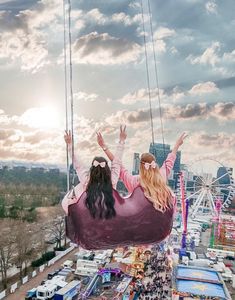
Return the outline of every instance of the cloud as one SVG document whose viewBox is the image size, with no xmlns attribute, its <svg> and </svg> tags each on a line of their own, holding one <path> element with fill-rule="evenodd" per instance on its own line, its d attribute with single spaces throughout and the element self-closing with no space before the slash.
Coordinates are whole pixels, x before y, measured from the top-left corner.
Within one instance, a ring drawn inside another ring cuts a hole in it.
<svg viewBox="0 0 235 300">
<path fill-rule="evenodd" d="M 163 118 L 170 120 L 181 121 L 187 121 L 185 120 L 193 121 L 201 119 L 206 119 L 213 118 L 219 121 L 228 121 L 235 120 L 235 103 L 231 102 L 220 102 L 215 104 L 201 103 L 192 103 L 184 105 L 177 105 L 167 104 L 162 107 L 162 112 Z M 150 118 L 150 114 L 149 109 L 140 109 L 133 111 L 128 111 L 126 110 L 120 111 L 106 118 L 106 122 L 113 124 L 119 124 L 123 123 L 132 124 L 144 122 L 149 122 Z M 154 119 L 159 117 L 159 109 L 153 109 L 152 111 Z"/>
<path fill-rule="evenodd" d="M 136 9 L 140 10 L 139 9 L 141 8 L 140 3 L 133 1 L 134 2 L 130 2 L 128 6 L 131 8 Z"/>
<path fill-rule="evenodd" d="M 222 53 L 221 49 L 222 47 L 221 43 L 217 41 L 218 42 L 213 42 L 211 46 L 207 48 L 206 49 L 202 54 L 198 56 L 194 56 L 191 54 L 185 59 L 194 65 L 196 64 L 208 66 L 208 65 L 212 67 L 214 71 L 215 71 L 222 74 L 223 75 L 230 76 L 234 76 L 235 51 L 234 49 L 230 52 L 226 52 Z"/>
<path fill-rule="evenodd" d="M 51 25 L 59 19 L 57 18 L 62 16 L 62 2 L 59 0 L 42 0 L 37 2 L 37 4 L 34 9 L 28 9 L 20 12 L 19 17 L 27 24 L 28 28 L 33 28 L 38 29 L 47 26 Z"/>
<path fill-rule="evenodd" d="M 174 36 L 176 33 L 174 29 L 172 29 L 165 27 L 159 27 L 154 33 L 154 39 L 156 40 L 160 40 Z"/>
<path fill-rule="evenodd" d="M 166 52 L 166 49 L 167 47 L 165 39 L 169 38 L 175 35 L 176 33 L 174 29 L 172 29 L 165 27 L 159 27 L 154 33 L 154 38 L 156 46 L 156 51 L 160 53 L 162 52 L 162 53 Z M 171 51 L 175 52 L 176 49 L 171 49 Z M 152 45 L 148 46 L 152 49 Z"/>
<path fill-rule="evenodd" d="M 91 34 L 83 36 L 76 40 L 73 45 L 74 61 L 80 64 L 95 64 L 104 65 L 111 64 L 109 65 L 120 64 L 124 64 L 137 61 L 139 58 L 142 51 L 142 47 L 138 44 L 134 42 L 124 39 L 111 36 L 107 33 L 100 34 L 96 32 L 89 33 Z"/>
<path fill-rule="evenodd" d="M 168 96 L 175 102 L 176 102 L 186 96 L 186 92 L 182 91 L 180 87 L 177 86 L 173 88 L 172 93 Z"/>
<path fill-rule="evenodd" d="M 220 57 L 219 59 L 218 53 L 221 47 L 221 44 L 218 42 L 213 42 L 211 46 L 205 50 L 201 56 L 199 56 L 195 57 L 191 55 L 187 57 L 187 61 L 188 60 L 193 64 L 201 64 L 215 66 L 215 64 L 219 63 L 220 61 Z"/>
<path fill-rule="evenodd" d="M 142 17 L 140 13 L 132 15 L 127 14 L 124 12 L 120 12 L 108 15 L 101 12 L 99 8 L 94 8 L 92 9 L 87 11 L 83 10 L 73 10 L 71 16 L 72 18 L 75 22 L 75 28 L 79 31 L 83 29 L 87 26 L 89 27 L 106 26 L 113 25 L 122 24 L 126 27 L 131 26 L 137 26 L 141 23 L 142 19 Z"/>
<path fill-rule="evenodd" d="M 33 73 L 37 72 L 45 66 L 49 64 L 47 38 L 48 31 L 58 30 L 59 19 L 62 13 L 62 2 L 58 0 L 41 0 L 36 3 L 33 8 L 20 11 L 18 14 L 14 14 L 10 11 L 3 11 L 0 15 L 0 59 L 4 59 L 11 62 L 13 64 L 19 65 L 22 71 L 29 71 Z"/>
<path fill-rule="evenodd" d="M 91 20 L 89 21 L 94 22 L 98 25 L 104 25 L 107 21 L 107 16 L 106 16 L 102 13 L 98 10 L 100 9 L 95 8 L 87 12 L 85 16 L 87 20 Z"/>
<path fill-rule="evenodd" d="M 215 104 L 201 103 L 173 106 L 168 106 L 163 109 L 163 113 L 165 118 L 175 120 L 194 120 L 204 118 L 214 118 L 218 120 L 219 121 L 223 120 L 225 121 L 234 120 L 235 118 L 235 103 L 231 102 L 220 102 Z"/>
<path fill-rule="evenodd" d="M 40 41 L 40 37 L 35 34 L 28 34 L 23 31 L 19 29 L 17 32 L 5 32 L 0 35 L 0 58 L 10 58 L 12 62 L 20 62 L 21 70 L 28 71 L 36 72 L 49 63 L 47 59 L 48 54 L 48 50 L 44 48 L 44 43 Z"/>
<path fill-rule="evenodd" d="M 220 162 L 226 166 L 230 167 L 234 165 L 235 163 L 234 150 L 235 152 L 235 134 L 231 133 L 223 132 L 210 133 L 205 131 L 198 131 L 190 133 L 188 138 L 186 143 L 185 143 L 183 151 L 184 155 L 184 160 L 189 162 L 195 161 L 198 159 L 203 159 L 203 157 L 208 158 L 215 159 Z M 209 172 L 209 170 L 206 166 L 207 162 L 205 162 L 205 166 Z M 213 162 L 213 166 L 216 166 L 216 162 Z M 211 163 L 209 166 L 212 167 Z"/>
<path fill-rule="evenodd" d="M 53 140 L 57 137 L 57 133 L 54 131 L 48 131 L 50 132 L 43 130 L 37 130 L 29 133 L 25 133 L 23 137 L 23 142 L 31 145 L 35 145 L 41 143 L 41 141 L 49 140 L 47 139 Z"/>
<path fill-rule="evenodd" d="M 235 147 L 235 134 L 229 134 L 225 132 L 221 132 L 214 134 L 209 134 L 205 132 L 202 132 L 194 134 L 194 139 L 197 140 L 197 144 L 201 146 L 202 147 L 213 147 L 221 149 L 221 148 L 230 149 L 234 149 Z"/>
<path fill-rule="evenodd" d="M 13 136 L 14 134 L 15 136 L 15 130 L 13 129 L 0 129 L 0 140 L 5 140 Z"/>
<path fill-rule="evenodd" d="M 99 97 L 100 96 L 94 93 L 89 94 L 85 92 L 79 91 L 75 93 L 74 94 L 74 99 L 79 101 L 92 102 L 96 101 Z"/>
<path fill-rule="evenodd" d="M 189 96 L 201 96 L 199 95 L 214 93 L 219 91 L 219 89 L 214 82 L 209 81 L 207 82 L 199 83 L 193 86 L 190 90 L 186 91 L 187 90 L 182 90 L 179 86 L 175 86 L 173 89 L 166 91 L 168 90 L 159 89 L 160 99 L 166 101 L 164 100 L 168 100 L 176 102 L 184 97 Z M 118 99 L 119 102 L 126 105 L 132 105 L 136 103 L 149 101 L 149 94 L 147 89 L 142 88 L 138 90 L 131 93 L 125 94 L 122 98 Z M 158 89 L 156 88 L 150 90 L 151 99 L 154 100 L 158 97 Z"/>
<path fill-rule="evenodd" d="M 130 105 L 132 105 L 138 102 L 143 101 L 149 101 L 149 93 L 147 89 L 143 89 L 143 88 L 131 93 L 129 93 L 125 95 L 120 99 L 118 101 L 123 104 Z M 150 91 L 150 95 L 152 100 L 158 96 L 158 90 L 157 88 L 155 89 L 151 89 Z M 162 100 L 165 97 L 164 90 L 160 89 L 159 88 L 159 93 Z"/>
<path fill-rule="evenodd" d="M 130 26 L 134 24 L 138 24 L 142 22 L 142 18 L 141 14 L 137 14 L 132 17 L 131 16 L 124 13 L 125 12 L 119 12 L 121 13 L 117 13 L 113 14 L 111 18 L 114 23 L 122 23 L 126 26 Z"/>
<path fill-rule="evenodd" d="M 226 103 L 220 102 L 222 103 L 216 103 L 211 111 L 211 114 L 213 117 L 225 120 L 235 120 L 235 104 L 234 102 L 230 102 Z"/>
<path fill-rule="evenodd" d="M 194 95 L 200 95 L 210 93 L 214 93 L 219 91 L 219 90 L 214 82 L 208 81 L 209 82 L 200 83 L 195 85 L 189 90 L 189 94 Z"/>
<path fill-rule="evenodd" d="M 235 50 L 232 50 L 234 51 L 224 53 L 223 56 L 224 61 L 229 63 L 234 62 L 235 62 Z"/>
<path fill-rule="evenodd" d="M 210 1 L 205 4 L 206 10 L 208 14 L 215 14 L 219 13 L 217 11 L 217 4 L 215 2 L 211 1 Z"/>
<path fill-rule="evenodd" d="M 50 163 L 50 161 L 48 161 L 48 153 L 44 152 L 45 153 L 37 153 L 29 149 L 21 149 L 21 151 L 18 151 L 5 148 L 1 148 L 3 149 L 0 149 L 0 155 L 2 159 L 13 160 L 21 160 L 34 162 L 37 161 L 42 161 Z"/>
</svg>

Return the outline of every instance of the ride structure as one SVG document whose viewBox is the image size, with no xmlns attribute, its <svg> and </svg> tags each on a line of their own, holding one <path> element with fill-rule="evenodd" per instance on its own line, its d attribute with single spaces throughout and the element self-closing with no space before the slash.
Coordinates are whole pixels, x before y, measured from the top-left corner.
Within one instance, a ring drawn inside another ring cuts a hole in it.
<svg viewBox="0 0 235 300">
<path fill-rule="evenodd" d="M 115 199 L 115 208 L 116 214 L 115 218 L 105 220 L 94 219 L 85 205 L 86 193 L 83 193 L 78 202 L 69 206 L 69 214 L 66 219 L 66 225 L 67 235 L 72 242 L 80 244 L 83 248 L 92 250 L 109 249 L 120 247 L 158 243 L 166 238 L 170 234 L 173 223 L 173 215 L 174 211 L 173 207 L 167 210 L 163 213 L 155 209 L 150 201 L 146 200 L 141 187 L 137 187 L 131 195 L 130 197 L 124 199 L 119 195 L 117 191 L 113 190 L 113 194 Z"/>
<path fill-rule="evenodd" d="M 185 198 L 185 187 L 183 174 L 181 171 L 179 175 L 180 183 L 181 198 L 182 208 L 182 213 L 183 229 L 182 238 L 181 247 L 182 249 L 186 249 L 186 243 L 187 229 L 188 213 L 189 207 L 189 203 L 188 199 Z"/>
<path fill-rule="evenodd" d="M 226 250 L 235 251 L 235 223 L 233 220 L 229 219 L 220 219 L 213 223 L 210 242 L 210 247 L 222 250 Z"/>
<path fill-rule="evenodd" d="M 193 219 L 200 215 L 209 216 L 217 216 L 218 212 L 216 206 L 216 202 L 219 197 L 221 200 L 221 210 L 224 211 L 228 209 L 232 202 L 235 195 L 235 189 L 234 180 L 232 176 L 232 168 L 229 168 L 217 160 L 212 158 L 202 158 L 194 162 L 190 167 L 191 173 L 195 174 L 191 182 L 186 178 L 191 184 L 186 186 L 186 190 L 188 194 L 187 199 L 191 201 L 190 213 L 190 217 Z M 222 170 L 222 174 L 218 176 L 213 176 L 210 169 L 215 168 Z M 205 166 L 207 165 L 208 172 L 205 172 Z"/>
<path fill-rule="evenodd" d="M 68 103 L 67 99 L 70 98 L 70 102 L 72 149 L 72 160 L 73 172 L 72 181 L 70 185 L 71 190 L 67 194 L 68 201 L 72 198 L 78 202 L 69 206 L 69 212 L 66 218 L 66 232 L 70 240 L 81 245 L 87 249 L 108 249 L 115 248 L 119 246 L 126 246 L 146 244 L 157 243 L 166 238 L 171 232 L 173 220 L 173 207 L 168 209 L 163 213 L 155 209 L 148 199 L 144 195 L 143 189 L 137 187 L 128 199 L 123 198 L 113 189 L 113 194 L 115 202 L 116 217 L 108 220 L 100 220 L 92 218 L 89 213 L 85 204 L 86 192 L 78 199 L 76 199 L 74 183 L 75 174 L 74 167 L 74 145 L 73 122 L 73 79 L 72 56 L 71 19 L 71 0 L 64 0 L 64 51 L 65 73 L 66 115 L 66 129 L 68 129 Z M 163 123 L 157 65 L 150 1 L 147 1 L 148 11 L 148 17 L 150 28 L 150 36 L 154 61 L 154 66 L 158 104 L 162 138 L 164 153 L 166 154 L 165 147 Z M 152 96 L 150 84 L 150 80 L 148 56 L 145 25 L 145 16 L 143 6 L 143 0 L 141 0 L 140 4 L 142 18 L 144 45 L 145 52 L 146 74 L 148 95 L 152 143 L 154 143 L 154 131 L 152 101 Z M 67 69 L 67 41 L 68 39 L 69 69 Z M 69 9 L 66 11 L 66 2 Z M 68 35 L 66 30 L 68 26 Z"/>
</svg>

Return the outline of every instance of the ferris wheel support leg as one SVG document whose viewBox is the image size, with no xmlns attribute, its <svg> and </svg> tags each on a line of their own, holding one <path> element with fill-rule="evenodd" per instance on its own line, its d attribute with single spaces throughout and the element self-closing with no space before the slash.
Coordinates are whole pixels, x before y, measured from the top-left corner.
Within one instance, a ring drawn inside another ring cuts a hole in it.
<svg viewBox="0 0 235 300">
<path fill-rule="evenodd" d="M 198 196 L 198 197 L 194 203 L 192 207 L 192 211 L 194 211 L 194 210 L 197 205 L 198 201 L 201 201 L 201 195 L 203 192 L 203 190 L 201 190 L 199 195 Z M 194 196 L 196 194 L 195 192 Z M 189 198 L 188 197 L 188 199 L 189 199 Z"/>
<path fill-rule="evenodd" d="M 217 214 L 216 209 L 213 197 L 211 193 L 209 192 L 207 192 L 207 195 L 209 200 L 212 207 L 212 211 L 216 216 Z"/>
<path fill-rule="evenodd" d="M 196 201 L 193 212 L 192 211 L 192 215 L 195 215 L 197 212 L 200 206 L 200 205 L 202 202 L 204 198 L 206 192 L 203 190 L 199 195 L 197 200 Z"/>
<path fill-rule="evenodd" d="M 215 208 L 211 202 L 211 198 L 210 200 L 209 196 L 207 192 L 207 196 L 209 200 L 209 205 L 212 212 L 212 213 L 215 212 Z"/>
</svg>

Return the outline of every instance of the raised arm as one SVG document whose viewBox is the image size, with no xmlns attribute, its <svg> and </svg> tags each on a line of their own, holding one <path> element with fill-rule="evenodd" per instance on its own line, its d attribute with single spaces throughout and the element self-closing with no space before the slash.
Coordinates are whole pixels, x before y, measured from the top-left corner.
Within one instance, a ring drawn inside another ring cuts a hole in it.
<svg viewBox="0 0 235 300">
<path fill-rule="evenodd" d="M 100 146 L 108 157 L 112 162 L 114 182 L 115 180 L 116 184 L 118 180 L 120 176 L 120 178 L 123 182 L 127 189 L 130 194 L 139 184 L 139 176 L 134 176 L 129 173 L 123 166 L 121 162 L 123 153 L 125 140 L 127 135 L 126 132 L 126 126 L 120 126 L 119 145 L 118 144 L 115 156 L 108 148 L 105 143 L 101 133 L 97 133 L 97 141 Z"/>
<path fill-rule="evenodd" d="M 74 167 L 76 170 L 76 172 L 80 182 L 83 184 L 86 184 L 88 179 L 88 172 L 86 168 L 83 165 L 78 158 L 74 156 L 73 163 L 74 163 Z M 72 141 L 71 132 L 69 131 L 65 131 L 64 139 L 67 145 L 68 145 L 68 149 L 71 157 L 72 157 Z"/>
<path fill-rule="evenodd" d="M 170 173 L 173 168 L 176 158 L 177 152 L 180 146 L 183 144 L 184 140 L 187 136 L 186 132 L 185 134 L 184 132 L 177 140 L 174 147 L 173 148 L 172 152 L 168 154 L 168 155 L 161 168 L 160 171 L 163 177 L 166 179 L 169 177 Z"/>
<path fill-rule="evenodd" d="M 185 138 L 188 136 L 184 131 L 184 134 L 183 132 L 179 138 L 178 138 L 172 151 L 172 153 L 176 155 L 179 148 L 184 142 Z"/>
<path fill-rule="evenodd" d="M 97 141 L 100 146 L 111 161 L 112 162 L 111 167 L 112 183 L 114 188 L 116 188 L 117 183 L 119 179 L 121 166 L 122 162 L 122 158 L 123 154 L 125 141 L 127 136 L 126 131 L 126 126 L 120 126 L 119 142 L 116 148 L 115 154 L 114 154 L 109 150 L 104 141 L 102 134 L 99 132 L 97 132 Z"/>
<path fill-rule="evenodd" d="M 97 141 L 99 145 L 103 150 L 107 156 L 110 160 L 111 161 L 113 161 L 114 157 L 119 158 L 121 161 L 122 159 L 123 151 L 123 147 L 118 147 L 117 146 L 116 151 L 114 155 L 107 146 L 101 133 L 99 132 L 97 132 Z M 121 124 L 120 129 L 119 140 L 119 144 L 120 144 L 124 145 L 127 137 L 126 129 L 126 125 L 122 126 Z"/>
<path fill-rule="evenodd" d="M 99 145 L 103 150 L 111 162 L 112 160 L 113 162 L 114 156 L 114 155 L 109 149 L 106 144 L 105 145 L 104 139 L 101 133 L 100 132 L 96 132 L 97 136 L 97 141 Z"/>
</svg>

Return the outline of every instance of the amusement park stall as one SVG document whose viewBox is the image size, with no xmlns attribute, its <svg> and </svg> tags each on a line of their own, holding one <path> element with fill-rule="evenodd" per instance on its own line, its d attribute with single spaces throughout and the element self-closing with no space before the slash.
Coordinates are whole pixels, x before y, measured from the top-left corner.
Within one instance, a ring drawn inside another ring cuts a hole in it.
<svg viewBox="0 0 235 300">
<path fill-rule="evenodd" d="M 220 274 L 212 269 L 196 267 L 190 267 L 179 265 L 174 269 L 172 300 L 208 299 L 227 300 L 232 300 Z"/>
</svg>

